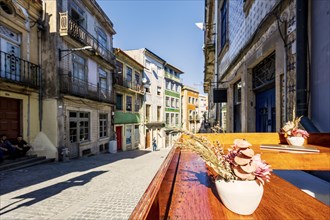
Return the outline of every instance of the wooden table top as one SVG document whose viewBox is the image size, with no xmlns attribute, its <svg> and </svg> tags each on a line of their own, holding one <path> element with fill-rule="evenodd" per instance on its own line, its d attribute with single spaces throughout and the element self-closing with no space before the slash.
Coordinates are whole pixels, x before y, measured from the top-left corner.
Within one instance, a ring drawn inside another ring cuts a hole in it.
<svg viewBox="0 0 330 220">
<path fill-rule="evenodd" d="M 203 136 L 207 138 L 210 142 L 219 141 L 226 151 L 233 143 L 234 139 L 238 138 L 242 138 L 247 140 L 254 146 L 250 147 L 257 153 L 261 154 L 261 158 L 271 165 L 272 169 L 291 170 L 316 170 L 323 171 L 330 170 L 330 134 L 326 133 L 324 134 L 320 133 L 311 134 L 308 140 L 308 145 L 315 147 L 321 151 L 318 153 L 300 153 L 282 152 L 274 150 L 275 151 L 260 149 L 260 144 L 285 144 L 281 138 L 278 133 L 214 133 L 210 134 L 199 134 L 196 136 Z M 189 138 L 189 137 L 184 135 L 184 138 Z"/>
<path fill-rule="evenodd" d="M 168 217 L 171 219 L 329 219 L 330 215 L 330 207 L 320 202 L 314 198 L 303 192 L 298 188 L 272 173 L 270 182 L 265 184 L 264 189 L 264 194 L 261 202 L 258 208 L 252 215 L 246 216 L 239 215 L 234 213 L 229 210 L 221 203 L 214 184 L 212 180 L 212 174 L 203 161 L 199 156 L 192 152 L 186 151 L 181 151 L 181 155 L 176 178 Z"/>
</svg>

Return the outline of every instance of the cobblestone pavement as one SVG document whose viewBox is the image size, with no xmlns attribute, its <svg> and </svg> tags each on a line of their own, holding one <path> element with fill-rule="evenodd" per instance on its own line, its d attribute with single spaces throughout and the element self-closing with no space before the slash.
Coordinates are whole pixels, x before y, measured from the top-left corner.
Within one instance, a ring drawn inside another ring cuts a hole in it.
<svg viewBox="0 0 330 220">
<path fill-rule="evenodd" d="M 96 219 L 100 220 L 105 219 L 128 219 L 128 218 L 167 155 L 170 149 L 169 148 L 154 152 L 143 150 L 121 152 L 114 154 L 102 154 L 98 155 L 65 162 L 59 162 L 41 165 L 14 171 L 0 172 L 0 220 L 13 219 L 34 219 L 38 220 L 47 219 Z"/>
</svg>

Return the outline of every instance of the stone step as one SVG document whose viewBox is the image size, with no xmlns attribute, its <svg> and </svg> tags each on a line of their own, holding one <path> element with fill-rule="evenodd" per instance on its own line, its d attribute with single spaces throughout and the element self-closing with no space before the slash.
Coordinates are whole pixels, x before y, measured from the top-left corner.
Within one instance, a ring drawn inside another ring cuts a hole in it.
<svg viewBox="0 0 330 220">
<path fill-rule="evenodd" d="M 45 163 L 52 162 L 55 160 L 53 159 L 46 159 L 46 157 L 38 157 L 35 155 L 31 156 L 28 156 L 23 158 L 19 158 L 15 160 L 7 160 L 3 162 L 0 166 L 0 171 L 6 171 L 20 169 L 32 166 L 39 164 Z"/>
</svg>

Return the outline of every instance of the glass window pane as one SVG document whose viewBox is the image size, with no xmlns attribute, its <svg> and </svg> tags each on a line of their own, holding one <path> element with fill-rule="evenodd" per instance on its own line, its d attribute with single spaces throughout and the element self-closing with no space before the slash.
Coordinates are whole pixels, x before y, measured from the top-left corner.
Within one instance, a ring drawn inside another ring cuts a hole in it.
<svg viewBox="0 0 330 220">
<path fill-rule="evenodd" d="M 126 70 L 126 80 L 130 82 L 132 81 L 132 69 L 129 67 L 127 67 Z"/>
<path fill-rule="evenodd" d="M 116 109 L 118 110 L 122 110 L 123 109 L 122 106 L 122 102 L 123 96 L 120 94 L 116 94 Z"/>
<path fill-rule="evenodd" d="M 125 133 L 126 139 L 126 144 L 131 144 L 131 134 L 132 130 L 131 125 L 127 125 L 129 126 L 126 126 L 126 135 Z"/>
<path fill-rule="evenodd" d="M 130 96 L 126 96 L 126 109 L 127 111 L 131 111 L 132 109 L 132 97 Z"/>
<path fill-rule="evenodd" d="M 77 113 L 75 112 L 69 112 L 69 117 L 75 118 L 76 116 L 77 118 Z"/>
</svg>

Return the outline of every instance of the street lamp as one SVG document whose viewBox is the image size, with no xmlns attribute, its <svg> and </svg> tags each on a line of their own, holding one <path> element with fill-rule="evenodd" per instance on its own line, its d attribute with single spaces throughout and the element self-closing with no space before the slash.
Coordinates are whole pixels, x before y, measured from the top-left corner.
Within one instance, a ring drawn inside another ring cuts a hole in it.
<svg viewBox="0 0 330 220">
<path fill-rule="evenodd" d="M 75 51 L 90 50 L 94 49 L 91 47 L 93 46 L 84 46 L 86 47 L 78 48 L 64 49 L 65 50 L 59 49 L 58 48 L 59 52 L 59 60 L 60 62 L 62 58 L 74 52 Z M 62 52 L 70 52 L 66 54 L 62 56 Z"/>
</svg>

